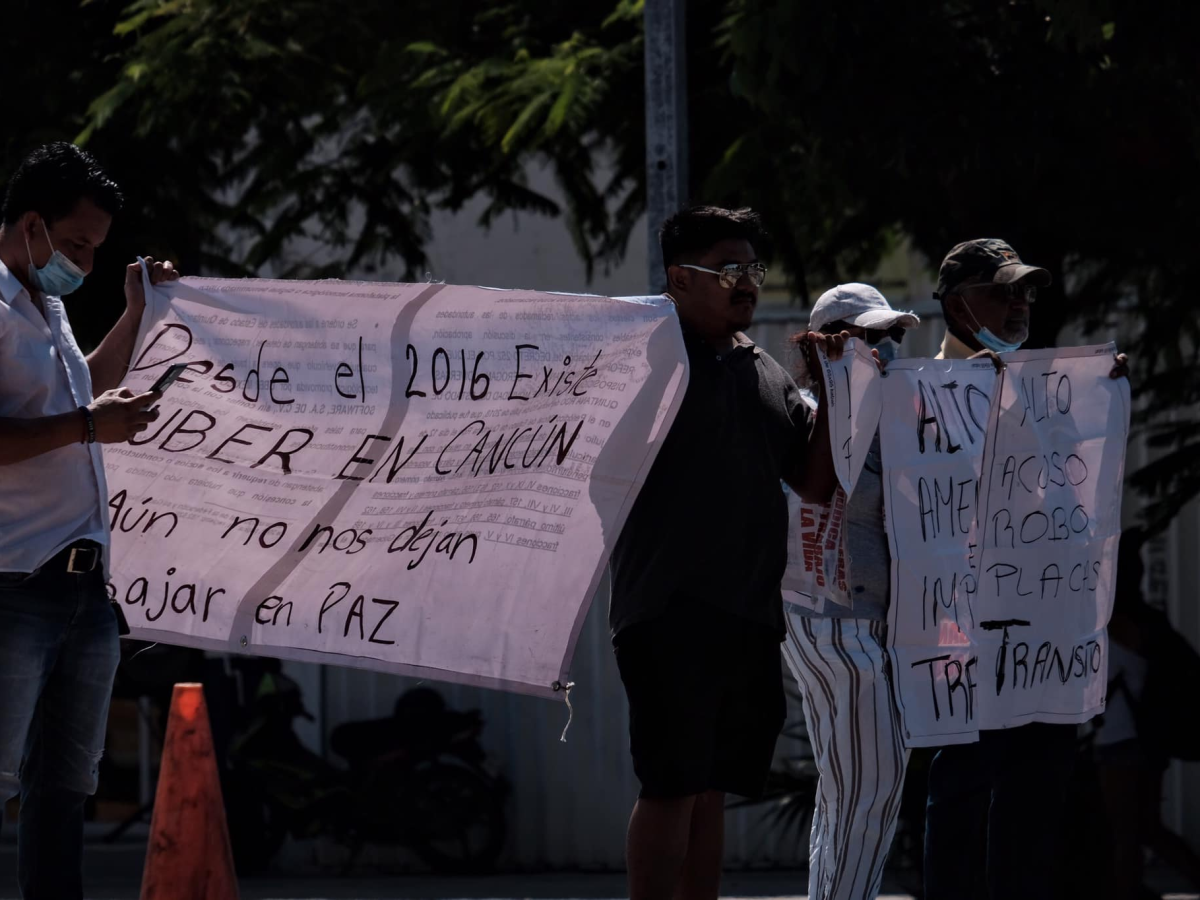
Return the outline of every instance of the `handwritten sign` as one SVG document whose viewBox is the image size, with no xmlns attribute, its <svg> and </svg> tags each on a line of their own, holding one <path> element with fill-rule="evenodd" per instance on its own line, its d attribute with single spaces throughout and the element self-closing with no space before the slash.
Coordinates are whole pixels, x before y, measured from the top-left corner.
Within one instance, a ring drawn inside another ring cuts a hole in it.
<svg viewBox="0 0 1200 900">
<path fill-rule="evenodd" d="M 186 279 L 168 287 L 147 288 L 148 306 L 126 385 L 143 390 L 172 363 L 188 363 L 189 371 L 163 396 L 160 419 L 132 443 L 105 449 L 113 535 L 111 595 L 122 605 L 136 638 L 356 666 L 552 696 L 564 682 L 578 631 L 612 545 L 678 407 L 686 382 L 686 354 L 670 304 L 441 285 Z"/>
<path fill-rule="evenodd" d="M 1109 378 L 1116 349 L 1110 345 L 1006 354 L 1007 369 L 1000 376 L 999 402 L 993 409 L 981 496 L 977 652 L 987 671 L 978 691 L 988 699 L 980 704 L 980 727 L 997 728 L 1033 721 L 1065 723 L 1084 722 L 1104 710 L 1108 668 L 1106 628 L 1112 609 L 1130 407 L 1129 380 Z"/>
<path fill-rule="evenodd" d="M 976 740 L 979 718 L 977 689 L 984 676 L 974 642 L 977 622 L 978 560 L 973 533 L 977 516 L 978 488 L 996 374 L 991 361 L 956 361 L 903 359 L 890 362 L 882 386 L 881 448 L 884 473 L 885 517 L 891 563 L 889 638 L 895 688 L 907 746 L 932 746 Z"/>
<path fill-rule="evenodd" d="M 1010 727 L 1033 721 L 1069 723 L 1085 721 L 1103 709 L 1107 665 L 1105 628 L 1110 615 L 1129 411 L 1128 381 L 1109 379 L 1114 349 L 1110 346 L 1006 354 L 1007 369 L 998 379 L 987 362 L 900 361 L 888 368 L 881 431 L 886 484 L 885 509 L 892 559 L 892 601 L 889 622 L 896 691 L 907 746 L 928 746 L 977 740 L 978 730 Z"/>
<path fill-rule="evenodd" d="M 861 472 L 878 426 L 882 403 L 881 380 L 877 364 L 866 343 L 858 339 L 850 339 L 841 358 L 831 362 L 822 348 L 818 348 L 818 355 L 824 371 L 825 390 L 829 411 L 830 433 L 834 464 L 840 485 L 847 498 L 853 494 L 854 486 Z"/>
<path fill-rule="evenodd" d="M 840 360 L 830 361 L 822 349 L 818 348 L 818 357 L 823 370 L 825 401 L 828 405 L 831 450 L 839 485 L 830 503 L 824 505 L 807 503 L 785 486 L 789 512 L 788 563 L 782 583 L 784 602 L 820 611 L 826 602 L 849 607 L 852 602 L 847 582 L 848 556 L 844 523 L 846 504 L 864 464 L 879 423 L 882 399 L 878 366 L 865 343 L 851 338 Z M 814 410 L 817 401 L 806 391 L 806 400 Z"/>
</svg>

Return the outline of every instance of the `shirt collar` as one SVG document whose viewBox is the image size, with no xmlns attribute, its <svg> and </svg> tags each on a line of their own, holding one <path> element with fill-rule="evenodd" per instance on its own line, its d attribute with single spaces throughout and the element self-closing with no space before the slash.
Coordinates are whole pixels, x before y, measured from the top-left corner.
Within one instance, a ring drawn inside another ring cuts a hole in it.
<svg viewBox="0 0 1200 900">
<path fill-rule="evenodd" d="M 13 306 L 19 296 L 23 293 L 28 294 L 24 287 L 14 274 L 0 260 L 0 296 L 7 305 Z"/>
<path fill-rule="evenodd" d="M 692 351 L 715 357 L 719 359 L 722 355 L 716 353 L 708 342 L 686 326 L 681 319 L 680 323 L 686 346 Z M 746 334 L 737 331 L 734 336 L 735 346 L 724 356 L 728 357 L 743 351 L 751 351 L 756 357 L 763 352 Z"/>
<path fill-rule="evenodd" d="M 741 332 L 737 332 L 734 337 L 738 348 L 748 348 L 756 355 L 762 354 L 762 349 L 751 340 L 748 336 Z"/>
<path fill-rule="evenodd" d="M 974 355 L 974 351 L 962 341 L 953 335 L 948 327 L 941 346 L 941 351 L 937 358 L 940 359 L 967 359 Z"/>
</svg>

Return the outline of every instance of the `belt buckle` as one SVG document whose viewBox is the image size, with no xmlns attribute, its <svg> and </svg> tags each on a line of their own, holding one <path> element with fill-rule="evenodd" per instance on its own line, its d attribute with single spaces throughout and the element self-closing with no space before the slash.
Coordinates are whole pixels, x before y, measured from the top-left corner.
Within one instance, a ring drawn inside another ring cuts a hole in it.
<svg viewBox="0 0 1200 900">
<path fill-rule="evenodd" d="M 87 547 L 72 547 L 68 560 L 67 572 L 71 574 L 85 574 L 89 573 L 95 569 L 99 552 L 95 548 Z M 81 567 L 77 569 L 76 564 L 77 556 L 86 561 L 86 568 Z"/>
</svg>

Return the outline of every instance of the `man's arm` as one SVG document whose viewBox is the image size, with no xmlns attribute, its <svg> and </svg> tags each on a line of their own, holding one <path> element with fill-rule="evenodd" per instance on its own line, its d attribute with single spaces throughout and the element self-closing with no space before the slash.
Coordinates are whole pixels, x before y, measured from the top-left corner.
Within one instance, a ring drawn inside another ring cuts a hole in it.
<svg viewBox="0 0 1200 900">
<path fill-rule="evenodd" d="M 848 333 L 831 335 L 809 333 L 804 342 L 804 357 L 811 372 L 815 373 L 813 380 L 818 392 L 818 404 L 814 423 L 800 443 L 800 448 L 785 480 L 805 502 L 822 505 L 829 503 L 837 489 L 838 481 L 830 440 L 830 428 L 827 404 L 825 400 L 824 372 L 816 353 L 816 346 L 823 346 L 829 360 L 841 359 Z"/>
<path fill-rule="evenodd" d="M 0 418 L 0 466 L 20 462 L 86 439 L 87 435 L 86 420 L 82 412 L 77 411 L 58 415 L 31 419 L 9 418 Z"/>
<path fill-rule="evenodd" d="M 84 442 L 88 439 L 87 416 L 81 411 L 75 411 L 51 416 L 31 418 L 0 418 L 0 467 L 24 461 L 72 444 Z M 143 430 L 158 417 L 159 412 L 146 409 L 160 398 L 162 394 L 150 392 L 136 396 L 127 388 L 103 394 L 89 406 L 95 430 L 95 441 L 101 443 L 124 442 Z"/>
<path fill-rule="evenodd" d="M 829 504 L 838 485 L 830 441 L 827 403 L 819 402 L 814 422 L 798 453 L 790 474 L 785 480 L 805 502 L 820 505 Z"/>
<path fill-rule="evenodd" d="M 93 391 L 97 396 L 118 387 L 128 370 L 146 303 L 140 264 L 134 263 L 127 267 L 125 281 L 126 308 L 119 320 L 87 359 L 93 385 Z M 151 283 L 156 284 L 178 279 L 179 275 L 171 262 L 156 262 L 148 256 L 145 260 L 150 270 Z"/>
</svg>

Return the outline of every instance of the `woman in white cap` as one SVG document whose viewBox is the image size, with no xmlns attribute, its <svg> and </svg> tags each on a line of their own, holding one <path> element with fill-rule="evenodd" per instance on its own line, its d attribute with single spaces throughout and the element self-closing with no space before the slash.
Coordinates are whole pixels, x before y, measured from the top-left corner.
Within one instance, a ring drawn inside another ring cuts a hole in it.
<svg viewBox="0 0 1200 900">
<path fill-rule="evenodd" d="M 889 597 L 890 559 L 883 515 L 883 490 L 879 435 L 877 431 L 862 472 L 846 505 L 844 530 L 849 559 L 846 576 L 850 597 L 849 607 L 818 598 L 811 608 L 786 603 L 787 638 L 783 655 L 800 685 L 808 730 L 819 773 L 810 846 L 810 899 L 815 900 L 866 900 L 879 894 L 884 865 L 897 823 L 908 752 L 902 745 L 899 715 L 892 695 L 886 647 L 886 622 Z M 810 313 L 809 331 L 828 334 L 844 332 L 865 341 L 884 362 L 894 357 L 906 330 L 920 324 L 917 315 L 894 310 L 875 287 L 854 283 L 836 286 L 821 296 Z M 804 332 L 793 339 L 806 344 Z M 820 379 L 810 380 L 819 391 Z"/>
</svg>

